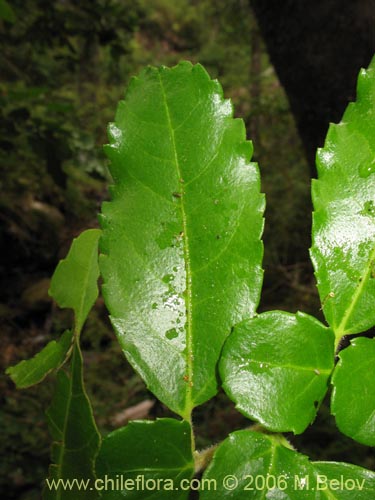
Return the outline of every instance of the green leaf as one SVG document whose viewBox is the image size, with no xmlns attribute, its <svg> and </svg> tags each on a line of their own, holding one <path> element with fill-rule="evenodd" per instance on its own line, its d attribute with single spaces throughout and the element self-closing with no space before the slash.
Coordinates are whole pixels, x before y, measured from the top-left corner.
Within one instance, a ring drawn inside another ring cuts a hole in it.
<svg viewBox="0 0 375 500">
<path fill-rule="evenodd" d="M 322 306 L 326 319 L 336 334 L 336 344 L 343 335 L 359 333 L 372 327 L 375 322 L 375 162 L 375 58 L 367 70 L 361 70 L 358 81 L 357 102 L 349 104 L 341 122 L 337 125 L 330 125 L 324 148 L 318 151 L 317 158 L 318 180 L 313 180 L 312 193 L 314 207 L 311 256 L 314 266 Z"/>
<path fill-rule="evenodd" d="M 111 161 L 111 172 L 116 184 L 112 189 L 112 201 L 103 205 L 100 267 L 104 280 L 103 294 L 122 348 L 131 363 L 144 379 L 152 392 L 175 412 L 189 420 L 192 407 L 204 402 L 217 392 L 216 366 L 223 343 L 233 325 L 254 314 L 258 303 L 262 279 L 261 259 L 263 251 L 260 238 L 263 227 L 264 198 L 260 193 L 258 166 L 249 162 L 252 152 L 252 144 L 245 141 L 245 128 L 242 120 L 233 119 L 231 102 L 223 99 L 220 83 L 211 80 L 202 66 L 184 62 L 173 68 L 148 68 L 132 81 L 123 101 L 119 104 L 115 122 L 109 129 L 111 144 L 105 149 Z"/>
<path fill-rule="evenodd" d="M 98 257 L 98 241 L 102 231 L 95 229 L 91 229 L 83 232 L 73 241 L 67 257 L 59 263 L 52 277 L 49 293 L 56 301 L 61 308 L 72 308 L 75 313 L 75 331 L 80 332 L 89 312 L 98 296 L 98 292 L 97 281 L 99 276 Z"/>
<path fill-rule="evenodd" d="M 0 19 L 3 19 L 8 22 L 13 23 L 16 21 L 16 17 L 14 12 L 12 8 L 6 0 L 0 0 Z"/>
<path fill-rule="evenodd" d="M 216 484 L 215 488 L 206 489 L 200 493 L 200 500 L 227 499 L 246 500 L 250 499 L 289 500 L 305 500 L 315 498 L 305 487 L 305 480 L 313 474 L 307 457 L 299 454 L 283 445 L 288 443 L 280 436 L 266 435 L 246 430 L 231 433 L 227 439 L 220 444 L 209 466 L 203 476 L 203 481 L 212 481 L 212 485 Z M 300 483 L 303 487 L 299 488 Z"/>
<path fill-rule="evenodd" d="M 93 417 L 90 403 L 84 387 L 82 372 L 82 357 L 79 346 L 76 341 L 71 362 L 71 371 L 68 377 L 64 371 L 59 371 L 56 391 L 47 415 L 52 436 L 54 440 L 52 447 L 52 459 L 53 463 L 50 467 L 50 474 L 44 489 L 44 500 L 58 500 L 94 499 L 98 497 L 97 493 L 93 490 L 80 488 L 75 484 L 71 489 L 53 488 L 53 484 L 60 479 L 67 480 L 73 479 L 91 481 L 95 480 L 94 465 L 100 442 L 100 437 Z"/>
<path fill-rule="evenodd" d="M 200 500 L 223 499 L 246 500 L 252 499 L 261 500 L 335 500 L 374 500 L 375 473 L 349 464 L 332 462 L 309 462 L 307 457 L 293 450 L 282 436 L 274 435 L 266 435 L 259 433 L 245 430 L 232 433 L 217 449 L 212 461 L 203 476 Z"/>
<path fill-rule="evenodd" d="M 72 346 L 72 339 L 73 335 L 72 331 L 66 331 L 58 342 L 54 340 L 50 342 L 38 353 L 32 358 L 28 360 L 24 360 L 14 366 L 9 367 L 6 371 L 6 374 L 8 374 L 19 389 L 29 387 L 42 381 L 47 375 L 47 374 L 61 366 L 66 360 L 69 351 Z"/>
<path fill-rule="evenodd" d="M 326 485 L 330 491 L 329 495 L 323 489 L 322 494 L 330 500 L 338 499 L 343 500 L 373 500 L 375 491 L 375 473 L 360 467 L 351 464 L 334 462 L 311 462 L 315 471 L 317 483 L 321 489 Z"/>
<path fill-rule="evenodd" d="M 318 408 L 327 390 L 327 385 L 334 363 L 334 339 L 332 331 L 310 316 L 299 312 L 295 315 L 280 311 L 273 311 L 264 313 L 250 320 L 237 325 L 225 344 L 219 368 L 225 391 L 236 404 L 236 408 L 248 417 L 256 420 L 270 430 L 283 432 L 292 431 L 296 434 L 302 432 L 314 419 Z"/>
<path fill-rule="evenodd" d="M 331 407 L 340 431 L 359 442 L 371 446 L 375 446 L 375 339 L 358 338 L 351 341 L 351 345 L 339 353 L 339 361 L 333 374 L 332 381 L 333 387 Z"/>
<path fill-rule="evenodd" d="M 185 491 L 194 472 L 194 464 L 191 447 L 191 428 L 187 422 L 166 418 L 155 421 L 137 421 L 131 422 L 125 427 L 110 433 L 103 441 L 97 461 L 96 469 L 99 479 L 107 480 L 108 485 L 112 479 L 115 487 L 114 492 L 109 488 L 102 492 L 102 498 L 114 500 L 123 498 L 145 500 L 149 499 L 160 500 L 181 500 L 189 498 L 189 491 Z"/>
</svg>

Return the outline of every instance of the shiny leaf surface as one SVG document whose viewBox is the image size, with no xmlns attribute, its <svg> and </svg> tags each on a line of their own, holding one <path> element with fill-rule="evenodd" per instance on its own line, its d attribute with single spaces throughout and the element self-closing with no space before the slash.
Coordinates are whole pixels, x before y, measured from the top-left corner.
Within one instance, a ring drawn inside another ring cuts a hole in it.
<svg viewBox="0 0 375 500">
<path fill-rule="evenodd" d="M 339 353 L 339 361 L 335 369 L 332 379 L 333 387 L 331 409 L 336 418 L 336 422 L 340 431 L 359 442 L 371 446 L 375 446 L 375 339 L 358 338 L 351 341 L 351 345 Z"/>
<path fill-rule="evenodd" d="M 114 491 L 107 490 L 102 492 L 102 499 L 115 500 L 124 498 L 138 500 L 183 500 L 188 498 L 189 481 L 192 477 L 194 472 L 194 464 L 191 447 L 191 428 L 187 422 L 167 418 L 154 421 L 137 421 L 131 422 L 125 427 L 110 433 L 103 441 L 96 467 L 98 478 L 103 478 L 107 477 L 111 479 L 122 478 L 123 483 Z M 185 492 L 180 488 L 181 481 Z"/>
<path fill-rule="evenodd" d="M 56 301 L 60 307 L 73 309 L 75 313 L 75 331 L 80 332 L 89 312 L 95 301 L 98 295 L 98 290 L 97 281 L 99 276 L 98 257 L 98 241 L 101 234 L 100 230 L 94 229 L 89 229 L 80 234 L 77 238 L 73 240 L 71 247 L 67 256 L 64 260 L 60 261 L 52 277 L 49 293 Z"/>
<path fill-rule="evenodd" d="M 248 431 L 238 431 L 231 434 L 218 448 L 211 463 L 203 476 L 203 480 L 211 480 L 216 487 L 201 492 L 200 500 L 222 499 L 245 500 L 253 499 L 260 500 L 350 500 L 354 498 L 360 500 L 372 500 L 374 495 L 375 473 L 362 468 L 343 463 L 309 462 L 307 457 L 291 449 L 285 439 L 277 435 L 265 435 L 260 433 Z"/>
<path fill-rule="evenodd" d="M 373 500 L 375 493 L 375 472 L 350 464 L 339 462 L 312 462 L 316 477 L 316 484 L 321 488 L 322 494 L 320 498 L 325 499 L 333 500 L 337 499 L 342 500 Z M 329 493 L 324 487 L 325 485 L 329 490 Z"/>
<path fill-rule="evenodd" d="M 305 489 L 306 478 L 312 477 L 312 470 L 307 457 L 297 453 L 286 446 L 287 442 L 279 435 L 266 435 L 255 432 L 242 430 L 233 433 L 219 445 L 211 463 L 204 474 L 203 480 L 216 480 L 216 489 L 201 491 L 200 500 L 225 499 L 245 500 L 252 499 L 287 500 L 308 500 L 315 498 L 309 490 Z M 297 487 L 302 484 L 302 488 Z"/>
<path fill-rule="evenodd" d="M 50 342 L 38 353 L 31 359 L 22 361 L 16 365 L 8 368 L 6 372 L 11 378 L 18 388 L 26 388 L 41 382 L 51 371 L 60 367 L 65 361 L 69 351 L 72 346 L 72 341 L 73 333 L 70 331 L 66 331 L 61 337 L 61 339 L 57 341 L 54 340 Z"/>
<path fill-rule="evenodd" d="M 327 321 L 334 331 L 338 342 L 343 335 L 359 333 L 372 327 L 375 323 L 375 174 L 375 58 L 368 69 L 361 71 L 358 79 L 357 102 L 349 104 L 340 124 L 330 126 L 324 148 L 318 150 L 317 158 L 318 180 L 313 181 L 312 194 L 314 207 L 311 255 L 315 270 L 322 307 Z"/>
<path fill-rule="evenodd" d="M 58 500 L 94 499 L 98 497 L 97 491 L 80 489 L 76 486 L 69 489 L 57 488 L 48 488 L 48 480 L 51 485 L 53 480 L 63 479 L 94 480 L 94 462 L 99 449 L 100 437 L 93 417 L 90 403 L 84 387 L 82 375 L 82 356 L 78 344 L 75 342 L 71 363 L 71 368 L 69 377 L 62 369 L 58 374 L 57 388 L 50 407 L 47 412 L 50 429 L 54 442 L 52 446 L 52 463 L 49 476 L 44 489 L 44 500 Z"/>
<path fill-rule="evenodd" d="M 332 332 L 313 317 L 299 312 L 295 315 L 280 311 L 273 311 L 264 313 L 250 320 L 237 325 L 225 344 L 219 367 L 224 389 L 236 404 L 236 408 L 250 418 L 254 419 L 272 431 L 301 433 L 314 419 L 319 405 L 327 390 L 327 382 L 333 368 L 334 358 L 334 337 Z"/>
<path fill-rule="evenodd" d="M 258 168 L 250 160 L 253 145 L 245 140 L 245 128 L 242 120 L 233 119 L 231 102 L 223 99 L 220 84 L 210 79 L 202 66 L 184 62 L 173 68 L 148 68 L 131 82 L 124 101 L 120 102 L 115 121 L 109 128 L 111 144 L 105 149 L 111 161 L 111 171 L 115 184 L 111 189 L 112 201 L 103 205 L 101 224 L 103 231 L 100 265 L 104 281 L 103 294 L 119 339 L 126 356 L 158 398 L 183 417 L 189 419 L 192 408 L 213 396 L 217 392 L 216 366 L 223 343 L 233 325 L 253 315 L 258 303 L 262 278 L 262 246 L 260 239 L 263 226 L 262 216 L 264 201 L 260 192 Z"/>
</svg>

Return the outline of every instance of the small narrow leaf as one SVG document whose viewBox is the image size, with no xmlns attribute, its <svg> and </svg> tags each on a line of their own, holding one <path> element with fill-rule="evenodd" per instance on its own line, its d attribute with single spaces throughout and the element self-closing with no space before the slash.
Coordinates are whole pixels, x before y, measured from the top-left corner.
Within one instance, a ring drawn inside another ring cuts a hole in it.
<svg viewBox="0 0 375 500">
<path fill-rule="evenodd" d="M 73 335 L 72 331 L 66 331 L 61 337 L 61 339 L 57 341 L 54 340 L 50 342 L 38 353 L 32 358 L 28 360 L 24 360 L 14 366 L 9 367 L 5 372 L 8 374 L 19 389 L 29 387 L 40 382 L 52 371 L 60 367 L 65 361 L 69 351 L 72 346 L 72 339 Z"/>
<path fill-rule="evenodd" d="M 225 344 L 219 367 L 224 389 L 236 404 L 236 408 L 248 417 L 256 420 L 270 430 L 281 432 L 293 431 L 295 434 L 300 433 L 314 420 L 317 410 L 327 390 L 327 385 L 334 363 L 334 337 L 332 332 L 313 317 L 299 312 L 295 315 L 280 311 L 273 311 L 264 313 L 250 320 L 237 325 Z"/>
<path fill-rule="evenodd" d="M 375 162 L 375 58 L 367 70 L 361 70 L 358 81 L 357 102 L 349 104 L 341 122 L 337 125 L 330 125 L 324 148 L 319 150 L 317 156 L 318 180 L 313 180 L 312 193 L 314 207 L 311 256 L 314 266 L 322 306 L 326 319 L 336 334 L 336 344 L 343 335 L 363 332 L 375 324 Z"/>
<path fill-rule="evenodd" d="M 92 413 L 91 406 L 84 387 L 82 375 L 82 357 L 79 346 L 75 342 L 71 364 L 71 370 L 69 378 L 62 369 L 58 374 L 58 382 L 56 392 L 47 414 L 51 432 L 54 442 L 52 448 L 52 464 L 50 468 L 50 474 L 46 482 L 44 490 L 44 500 L 61 500 L 94 499 L 98 497 L 94 489 L 80 489 L 76 483 L 72 488 L 64 489 L 60 483 L 59 488 L 55 488 L 59 479 L 94 481 L 94 463 L 99 449 L 100 437 Z"/>
<path fill-rule="evenodd" d="M 98 292 L 97 281 L 99 276 L 98 257 L 98 241 L 102 231 L 95 229 L 91 229 L 83 232 L 73 241 L 67 257 L 59 263 L 52 277 L 49 293 L 56 301 L 61 308 L 72 308 L 75 313 L 75 331 L 80 332 L 90 310 L 98 296 Z"/>
<path fill-rule="evenodd" d="M 351 345 L 339 353 L 339 361 L 333 374 L 332 381 L 333 387 L 331 407 L 336 419 L 336 423 L 341 432 L 361 443 L 375 447 L 375 339 L 362 338 L 351 340 Z"/>
<path fill-rule="evenodd" d="M 184 62 L 173 68 L 148 68 L 132 81 L 123 101 L 119 104 L 115 122 L 109 129 L 111 145 L 106 148 L 115 185 L 112 189 L 112 201 L 103 205 L 100 267 L 104 280 L 103 294 L 117 334 L 125 354 L 157 397 L 184 418 L 189 419 L 192 408 L 213 396 L 217 392 L 216 366 L 223 343 L 233 325 L 254 314 L 258 303 L 262 278 L 261 260 L 264 199 L 259 192 L 260 187 L 258 169 L 250 160 L 253 145 L 245 140 L 245 128 L 242 120 L 233 119 L 231 103 L 222 97 L 222 90 L 217 81 L 212 81 L 201 66 Z"/>
<path fill-rule="evenodd" d="M 166 418 L 155 421 L 135 421 L 130 423 L 125 427 L 110 433 L 103 441 L 96 465 L 98 479 L 108 478 L 107 483 L 112 480 L 115 487 L 102 492 L 102 498 L 110 500 L 119 500 L 125 497 L 129 499 L 140 500 L 154 499 L 167 500 L 183 500 L 189 498 L 189 482 L 194 472 L 194 464 L 191 447 L 191 429 L 188 423 Z"/>
<path fill-rule="evenodd" d="M 267 435 L 250 431 L 238 431 L 231 434 L 218 448 L 215 453 L 212 461 L 204 474 L 202 484 L 206 484 L 207 488 L 200 492 L 200 500 L 232 499 L 239 500 L 374 500 L 375 473 L 365 469 L 345 463 L 330 462 L 309 462 L 307 457 L 293 450 L 283 437 L 276 435 Z"/>
</svg>

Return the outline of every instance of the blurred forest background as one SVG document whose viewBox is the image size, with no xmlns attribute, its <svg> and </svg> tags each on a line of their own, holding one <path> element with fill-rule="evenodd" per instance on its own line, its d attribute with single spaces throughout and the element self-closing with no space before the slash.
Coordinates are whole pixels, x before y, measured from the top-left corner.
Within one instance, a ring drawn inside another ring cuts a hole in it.
<svg viewBox="0 0 375 500">
<path fill-rule="evenodd" d="M 0 366 L 2 373 L 6 367 L 32 355 L 69 325 L 70 312 L 58 311 L 48 296 L 49 279 L 59 259 L 65 256 L 73 238 L 86 228 L 97 227 L 97 216 L 110 180 L 101 146 L 106 142 L 106 124 L 112 120 L 129 78 L 146 65 L 173 65 L 183 58 L 203 64 L 212 77 L 220 79 L 226 96 L 233 100 L 236 116 L 243 118 L 255 148 L 254 160 L 259 162 L 267 202 L 265 236 L 265 280 L 261 309 L 299 310 L 321 315 L 309 256 L 311 216 L 310 175 L 314 175 L 313 152 L 322 145 L 329 121 L 339 121 L 348 99 L 355 99 L 355 80 L 361 66 L 367 66 L 374 51 L 374 0 L 346 1 L 199 0 L 0 0 L 0 253 L 0 305 L 1 337 Z M 50 438 L 44 416 L 53 390 L 53 376 L 36 388 L 18 392 L 4 374 L 0 379 L 1 460 L 0 465 L 0 497 L 6 499 L 37 499 L 48 470 Z M 133 418 L 154 418 L 169 413 L 157 402 L 127 364 L 111 330 L 103 303 L 100 298 L 86 325 L 83 335 L 86 383 L 99 428 L 105 433 Z M 291 438 L 297 449 L 316 459 L 344 460 L 375 469 L 374 453 L 337 433 L 324 403 L 317 421 L 303 436 Z M 230 431 L 249 425 L 222 393 L 196 411 L 195 422 L 201 448 L 225 437 Z"/>
</svg>

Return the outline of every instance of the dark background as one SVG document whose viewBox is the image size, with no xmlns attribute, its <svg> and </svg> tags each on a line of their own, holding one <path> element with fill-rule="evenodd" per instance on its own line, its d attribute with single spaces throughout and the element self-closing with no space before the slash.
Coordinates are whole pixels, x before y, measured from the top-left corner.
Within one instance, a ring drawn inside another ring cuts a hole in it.
<svg viewBox="0 0 375 500">
<path fill-rule="evenodd" d="M 113 119 L 117 102 L 121 98 L 129 78 L 145 65 L 173 65 L 183 58 L 203 64 L 212 77 L 219 78 L 226 96 L 233 99 L 236 116 L 243 118 L 255 148 L 254 159 L 260 163 L 263 190 L 267 197 L 265 239 L 265 282 L 260 310 L 275 309 L 300 310 L 321 316 L 309 255 L 311 218 L 310 177 L 315 175 L 315 149 L 323 144 L 329 122 L 338 122 L 348 101 L 354 99 L 358 70 L 368 65 L 375 50 L 375 0 L 283 0 L 52 0 L 1 0 L 0 5 L 0 253 L 0 310 L 1 334 L 0 369 L 32 355 L 69 325 L 70 312 L 58 311 L 47 295 L 50 277 L 59 259 L 65 256 L 72 239 L 87 227 L 97 227 L 97 214 L 110 180 L 101 146 L 106 142 L 106 124 Z M 47 474 L 50 439 L 44 417 L 53 389 L 53 377 L 33 390 L 17 391 L 6 376 L 1 374 L 1 439 L 0 498 L 39 499 L 41 483 Z M 98 425 L 104 433 L 124 424 L 132 415 L 123 410 L 131 408 L 136 418 L 153 418 L 169 413 L 152 396 L 126 363 L 111 330 L 100 298 L 88 321 L 82 338 L 85 361 L 85 377 Z M 297 449 L 316 459 L 344 460 L 375 469 L 374 453 L 337 433 L 325 404 L 315 424 L 303 435 L 292 440 Z M 195 420 L 199 448 L 224 438 L 231 430 L 249 425 L 222 393 L 196 411 Z"/>
</svg>

